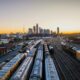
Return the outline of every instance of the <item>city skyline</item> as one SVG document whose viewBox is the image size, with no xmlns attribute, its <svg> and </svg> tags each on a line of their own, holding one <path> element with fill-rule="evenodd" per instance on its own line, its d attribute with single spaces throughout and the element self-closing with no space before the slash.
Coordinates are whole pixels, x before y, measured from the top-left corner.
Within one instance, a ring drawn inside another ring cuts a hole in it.
<svg viewBox="0 0 80 80">
<path fill-rule="evenodd" d="M 30 27 L 28 30 L 28 34 L 52 34 L 56 32 L 53 32 L 53 31 L 49 29 L 45 29 L 39 26 L 39 24 L 34 25 L 31 29 Z M 59 27 L 58 26 L 58 28 L 59 28 Z"/>
<path fill-rule="evenodd" d="M 65 33 L 71 33 L 76 32 L 74 33 L 78 32 L 79 34 L 80 30 L 80 21 L 79 23 L 80 19 L 80 1 L 78 0 L 73 0 L 75 1 L 70 0 L 64 1 L 66 0 L 48 0 L 50 1 L 46 0 L 33 0 L 35 1 L 31 0 L 4 0 L 0 1 L 0 11 L 1 9 L 0 16 L 0 33 L 9 33 L 14 32 L 12 33 L 19 32 L 23 32 L 23 27 L 25 28 L 25 32 L 29 31 L 28 30 L 28 28 L 32 28 L 34 24 L 35 25 L 37 23 L 42 27 L 53 30 L 53 31 L 57 31 L 56 30 L 58 26 L 60 28 L 60 32 Z"/>
</svg>

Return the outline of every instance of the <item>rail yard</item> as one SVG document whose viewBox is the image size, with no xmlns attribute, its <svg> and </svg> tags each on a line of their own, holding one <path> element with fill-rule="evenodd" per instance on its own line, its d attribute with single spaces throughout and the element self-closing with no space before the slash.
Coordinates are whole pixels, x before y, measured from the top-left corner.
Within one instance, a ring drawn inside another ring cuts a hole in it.
<svg viewBox="0 0 80 80">
<path fill-rule="evenodd" d="M 76 48 L 74 52 L 74 50 L 71 50 L 74 48 L 68 49 L 65 44 L 64 46 L 65 43 L 61 42 L 59 39 L 59 37 L 55 38 L 51 38 L 41 39 L 34 41 L 36 40 L 33 40 L 29 42 L 28 43 L 23 50 L 20 50 L 20 53 L 16 54 L 17 55 L 13 57 L 10 61 L 5 63 L 4 61 L 1 65 L 0 63 L 0 80 L 80 80 L 80 58 L 74 55 L 75 51 L 77 55 L 77 53 Z M 79 52 L 78 50 L 78 54 L 80 54 Z"/>
</svg>

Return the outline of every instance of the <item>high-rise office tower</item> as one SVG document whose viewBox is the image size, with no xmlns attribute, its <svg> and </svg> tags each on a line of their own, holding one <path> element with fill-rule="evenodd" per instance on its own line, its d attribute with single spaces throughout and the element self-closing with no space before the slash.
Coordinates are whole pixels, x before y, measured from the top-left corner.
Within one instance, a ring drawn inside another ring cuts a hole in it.
<svg viewBox="0 0 80 80">
<path fill-rule="evenodd" d="M 40 26 L 39 28 L 39 33 L 42 34 L 44 33 L 44 31 Z"/>
<path fill-rule="evenodd" d="M 32 28 L 29 28 L 28 33 L 28 34 L 32 34 L 33 32 Z"/>
<path fill-rule="evenodd" d="M 59 34 L 60 30 L 59 32 L 59 27 L 57 27 L 57 32 L 58 36 Z"/>
<path fill-rule="evenodd" d="M 36 33 L 36 29 L 34 25 L 33 27 L 33 33 L 35 34 Z"/>
<path fill-rule="evenodd" d="M 36 24 L 36 34 L 38 34 L 38 24 Z"/>
</svg>

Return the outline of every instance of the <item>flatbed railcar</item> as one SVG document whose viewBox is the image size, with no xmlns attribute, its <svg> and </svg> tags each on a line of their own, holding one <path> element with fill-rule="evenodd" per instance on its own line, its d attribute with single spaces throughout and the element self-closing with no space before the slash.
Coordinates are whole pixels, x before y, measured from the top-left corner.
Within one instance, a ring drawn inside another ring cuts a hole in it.
<svg viewBox="0 0 80 80">
<path fill-rule="evenodd" d="M 7 63 L 0 71 L 0 80 L 8 80 L 13 73 L 19 65 L 22 60 L 24 59 L 25 55 L 23 54 L 19 54 L 16 56 L 11 60 L 9 60 L 11 61 Z"/>
</svg>

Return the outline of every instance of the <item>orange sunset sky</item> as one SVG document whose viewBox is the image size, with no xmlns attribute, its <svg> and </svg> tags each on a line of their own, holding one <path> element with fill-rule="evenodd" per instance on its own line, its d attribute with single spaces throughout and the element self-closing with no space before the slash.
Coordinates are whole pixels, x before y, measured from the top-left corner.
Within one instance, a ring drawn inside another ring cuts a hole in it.
<svg viewBox="0 0 80 80">
<path fill-rule="evenodd" d="M 0 0 L 0 33 L 9 33 L 14 32 L 12 33 L 19 32 L 23 32 L 23 27 L 25 28 L 25 32 L 27 32 L 29 27 L 34 27 L 32 26 L 37 24 L 35 23 L 38 23 L 40 27 L 45 28 L 47 28 L 51 30 L 56 31 L 56 28 L 59 27 L 60 27 L 60 32 L 67 33 L 75 33 L 73 32 L 77 33 L 80 32 L 80 1 L 78 0 Z"/>
</svg>

